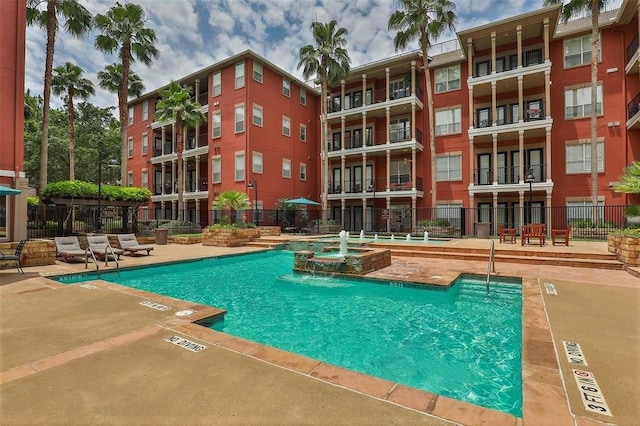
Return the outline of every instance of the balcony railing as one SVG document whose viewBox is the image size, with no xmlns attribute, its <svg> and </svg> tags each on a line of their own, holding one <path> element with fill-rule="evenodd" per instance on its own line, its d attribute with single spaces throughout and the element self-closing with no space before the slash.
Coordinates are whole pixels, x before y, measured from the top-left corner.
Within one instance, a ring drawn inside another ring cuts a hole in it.
<svg viewBox="0 0 640 426">
<path fill-rule="evenodd" d="M 172 154 L 173 152 L 172 142 L 170 141 L 166 141 L 164 151 L 164 155 Z M 162 152 L 162 147 L 163 146 L 155 144 L 153 150 L 153 156 L 155 157 L 163 155 Z"/>
<path fill-rule="evenodd" d="M 371 133 L 367 136 L 358 137 L 351 134 L 345 134 L 344 149 L 358 149 L 364 146 L 378 146 L 386 144 L 387 138 L 387 132 L 383 130 Z M 390 142 L 394 143 L 411 141 L 410 129 L 401 129 L 403 130 L 390 131 L 389 136 Z M 342 149 L 340 138 L 333 139 L 327 144 L 329 152 L 338 151 Z M 416 129 L 416 142 L 423 144 L 423 133 L 420 129 Z"/>
<path fill-rule="evenodd" d="M 628 46 L 627 45 L 626 52 L 626 63 L 629 63 L 638 50 L 639 44 L 639 36 L 637 33 Z"/>
<path fill-rule="evenodd" d="M 499 185 L 512 184 L 516 184 L 520 182 L 521 174 L 518 166 L 506 166 L 497 168 L 497 182 Z M 474 170 L 474 185 L 493 185 L 493 168 L 478 168 Z M 525 181 L 530 172 L 534 178 L 533 183 L 540 182 L 544 182 L 546 179 L 546 169 L 544 164 L 534 165 L 525 168 L 525 171 L 522 175 L 522 181 Z"/>
<path fill-rule="evenodd" d="M 640 112 L 640 92 L 639 94 L 635 96 L 633 100 L 628 104 L 628 115 L 627 120 L 629 120 L 633 117 Z"/>
<path fill-rule="evenodd" d="M 370 197 L 374 193 L 381 193 L 387 190 L 387 182 L 386 178 L 377 178 L 374 180 L 345 180 L 344 185 L 344 192 L 342 189 L 341 182 L 337 181 L 329 182 L 329 194 L 338 194 L 343 193 L 350 194 L 366 192 Z M 394 174 L 389 177 L 389 184 L 388 189 L 391 191 L 403 191 L 412 190 L 412 180 L 410 174 Z M 422 192 L 423 185 L 423 181 L 422 177 L 416 177 L 416 189 Z"/>
<path fill-rule="evenodd" d="M 376 103 L 381 103 L 387 101 L 387 89 L 383 88 L 374 90 L 372 94 L 373 98 L 369 99 L 365 96 L 361 103 L 355 103 L 352 97 L 350 104 L 343 107 L 338 100 L 340 95 L 338 94 L 333 94 L 330 100 L 327 101 L 327 112 L 331 113 L 358 108 L 364 105 L 370 105 Z M 401 99 L 412 96 L 411 90 L 410 86 L 402 89 L 392 90 L 389 94 L 389 100 Z M 423 103 L 423 93 L 422 88 L 416 86 L 416 97 Z"/>
</svg>

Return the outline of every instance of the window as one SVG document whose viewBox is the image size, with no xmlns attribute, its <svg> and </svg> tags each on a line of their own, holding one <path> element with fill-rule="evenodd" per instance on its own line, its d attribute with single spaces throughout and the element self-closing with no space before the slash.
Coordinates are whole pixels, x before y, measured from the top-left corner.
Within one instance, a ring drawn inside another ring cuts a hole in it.
<svg viewBox="0 0 640 426">
<path fill-rule="evenodd" d="M 306 181 L 307 177 L 307 167 L 305 163 L 300 163 L 300 172 L 299 177 L 301 181 Z"/>
<path fill-rule="evenodd" d="M 130 171 L 127 176 L 127 186 L 132 187 L 134 184 L 134 182 L 133 177 L 134 179 L 133 173 L 134 172 Z"/>
<path fill-rule="evenodd" d="M 222 162 L 220 157 L 218 156 L 219 157 L 214 157 L 212 161 L 212 182 L 215 183 L 221 183 L 221 166 Z"/>
<path fill-rule="evenodd" d="M 282 92 L 284 96 L 289 97 L 290 97 L 291 89 L 291 84 L 289 80 L 283 79 L 282 84 Z"/>
<path fill-rule="evenodd" d="M 147 135 L 146 133 L 142 135 L 142 155 L 147 155 L 148 151 L 148 133 Z"/>
<path fill-rule="evenodd" d="M 283 159 L 282 164 L 282 176 L 285 178 L 291 178 L 291 161 L 287 159 Z"/>
<path fill-rule="evenodd" d="M 435 136 L 443 135 L 456 134 L 461 133 L 461 110 L 460 106 L 455 108 L 441 111 L 436 111 L 435 116 Z"/>
<path fill-rule="evenodd" d="M 306 105 L 307 103 L 307 94 L 305 89 L 301 88 L 300 89 L 300 104 L 302 105 Z"/>
<path fill-rule="evenodd" d="M 305 142 L 307 141 L 307 129 L 305 124 L 300 124 L 300 141 Z"/>
<path fill-rule="evenodd" d="M 244 87 L 245 83 L 244 78 L 244 62 L 240 62 L 235 64 L 235 89 L 238 89 Z"/>
<path fill-rule="evenodd" d="M 450 225 L 456 228 L 460 228 L 462 220 L 461 221 L 462 204 L 453 202 L 445 202 L 443 203 L 439 202 L 436 206 L 436 218 L 448 221 Z"/>
<path fill-rule="evenodd" d="M 212 94 L 213 96 L 217 96 L 221 95 L 221 71 L 217 71 L 213 73 L 213 90 Z"/>
<path fill-rule="evenodd" d="M 254 104 L 253 105 L 253 112 L 252 121 L 254 125 L 262 127 L 263 125 L 263 109 L 260 105 Z"/>
<path fill-rule="evenodd" d="M 290 136 L 290 129 L 291 125 L 290 118 L 285 116 L 283 116 L 282 121 L 282 133 L 286 136 Z"/>
<path fill-rule="evenodd" d="M 490 61 L 484 61 L 476 63 L 476 75 L 473 77 L 479 77 L 487 75 L 490 73 Z"/>
<path fill-rule="evenodd" d="M 395 160 L 391 161 L 390 166 L 390 171 L 389 175 L 390 179 L 390 183 L 397 185 L 407 183 L 411 181 L 410 174 L 411 169 L 410 162 L 403 159 L 404 160 Z"/>
<path fill-rule="evenodd" d="M 142 170 L 141 176 L 142 180 L 142 187 L 144 188 L 148 188 L 148 170 Z"/>
<path fill-rule="evenodd" d="M 243 181 L 245 178 L 245 155 L 242 151 L 241 153 L 236 153 L 235 156 L 235 181 Z"/>
<path fill-rule="evenodd" d="M 129 137 L 128 140 L 128 158 L 133 158 L 134 153 L 133 150 L 133 145 L 134 145 L 133 141 L 133 137 Z"/>
<path fill-rule="evenodd" d="M 217 111 L 212 113 L 212 137 L 215 138 L 220 138 L 221 136 L 221 111 Z"/>
<path fill-rule="evenodd" d="M 591 199 L 586 200 L 567 201 L 566 206 L 566 215 L 568 223 L 571 223 L 575 221 L 583 221 L 592 222 L 593 218 L 593 205 Z M 604 200 L 598 200 L 597 205 L 597 214 L 598 218 L 604 218 Z"/>
<path fill-rule="evenodd" d="M 591 63 L 591 34 L 587 34 L 582 36 L 564 40 L 564 67 L 566 68 L 589 64 Z M 599 56 L 598 60 L 601 61 L 601 51 L 599 47 L 598 56 Z"/>
<path fill-rule="evenodd" d="M 148 100 L 144 100 L 142 104 L 142 119 L 143 121 L 147 121 L 149 117 L 149 104 Z"/>
<path fill-rule="evenodd" d="M 590 140 L 584 140 L 577 143 L 567 143 L 566 148 L 566 173 L 568 174 L 591 173 L 591 147 Z M 604 155 L 604 141 L 602 140 L 597 143 L 597 152 L 598 172 L 604 172 L 604 163 L 603 159 Z"/>
<path fill-rule="evenodd" d="M 128 110 L 128 125 L 133 125 L 134 121 L 134 111 L 133 107 L 129 107 Z"/>
<path fill-rule="evenodd" d="M 462 155 L 459 153 L 451 153 L 449 154 L 439 155 L 436 159 L 436 181 L 453 181 L 462 179 Z"/>
<path fill-rule="evenodd" d="M 244 131 L 244 116 L 245 112 L 243 103 L 235 106 L 235 133 L 245 132 Z"/>
<path fill-rule="evenodd" d="M 253 79 L 258 82 L 261 83 L 263 82 L 263 68 L 262 64 L 259 63 L 254 61 L 253 64 Z"/>
<path fill-rule="evenodd" d="M 566 119 L 590 117 L 591 113 L 591 87 L 589 86 L 565 90 L 565 117 Z M 602 115 L 602 86 L 598 84 L 597 93 L 597 111 L 598 115 Z"/>
<path fill-rule="evenodd" d="M 449 91 L 454 90 L 460 89 L 460 66 L 456 65 L 450 67 L 438 69 L 435 72 L 435 93 L 441 93 Z"/>
<path fill-rule="evenodd" d="M 404 78 L 396 80 L 390 82 L 390 86 L 389 88 L 390 92 L 389 96 L 390 100 L 403 98 L 409 96 L 411 88 L 410 79 Z"/>
<path fill-rule="evenodd" d="M 263 172 L 263 154 L 259 152 L 253 152 L 252 155 L 252 170 L 254 173 L 258 173 L 262 174 Z"/>
<path fill-rule="evenodd" d="M 407 141 L 411 139 L 410 134 L 409 118 L 401 118 L 399 119 L 392 119 L 390 123 L 390 141 L 393 142 Z"/>
</svg>

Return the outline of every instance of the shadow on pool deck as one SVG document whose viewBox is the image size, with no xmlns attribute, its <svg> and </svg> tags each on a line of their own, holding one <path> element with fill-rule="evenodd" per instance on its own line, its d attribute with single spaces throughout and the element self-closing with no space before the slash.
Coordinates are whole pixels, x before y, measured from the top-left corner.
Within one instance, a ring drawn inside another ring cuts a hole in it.
<svg viewBox="0 0 640 426">
<path fill-rule="evenodd" d="M 58 264 L 47 267 L 27 268 L 25 277 L 8 270 L 0 273 L 0 410 L 4 423 L 67 424 L 110 423 L 169 424 L 179 422 L 205 424 L 446 424 L 446 419 L 464 424 L 572 424 L 588 424 L 589 419 L 627 425 L 640 416 L 633 402 L 638 400 L 640 371 L 638 307 L 640 300 L 640 280 L 622 271 L 500 263 L 496 265 L 499 275 L 523 277 L 523 420 L 441 396 L 437 396 L 345 370 L 190 324 L 194 317 L 175 317 L 176 310 L 191 309 L 198 315 L 211 316 L 217 310 L 102 282 L 91 283 L 98 287 L 64 286 L 38 276 L 85 272 L 84 264 Z M 585 411 L 561 345 L 563 339 L 579 342 L 590 365 L 582 369 L 594 372 L 614 417 L 607 417 Z M 400 279 L 455 276 L 459 273 L 486 273 L 486 262 L 408 258 L 395 258 L 391 267 L 376 273 Z M 153 256 L 124 257 L 121 267 L 253 251 L 249 248 L 233 249 L 173 245 L 156 247 Z M 196 353 L 164 341 L 175 334 L 207 347 Z M 172 308 L 166 312 L 139 305 L 141 300 L 152 300 Z M 559 296 L 550 296 L 540 291 L 546 281 L 555 283 Z M 606 245 L 596 243 L 585 248 L 588 252 L 606 250 Z M 483 243 L 470 239 L 470 247 Z"/>
</svg>

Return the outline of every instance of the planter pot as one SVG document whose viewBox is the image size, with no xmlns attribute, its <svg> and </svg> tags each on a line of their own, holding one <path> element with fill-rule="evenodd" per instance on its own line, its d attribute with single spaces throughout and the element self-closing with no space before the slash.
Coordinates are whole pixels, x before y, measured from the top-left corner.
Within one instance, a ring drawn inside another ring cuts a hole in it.
<svg viewBox="0 0 640 426">
<path fill-rule="evenodd" d="M 640 266 L 640 238 L 628 237 L 614 235 L 608 235 L 608 252 L 616 253 L 618 260 L 629 266 Z"/>
</svg>

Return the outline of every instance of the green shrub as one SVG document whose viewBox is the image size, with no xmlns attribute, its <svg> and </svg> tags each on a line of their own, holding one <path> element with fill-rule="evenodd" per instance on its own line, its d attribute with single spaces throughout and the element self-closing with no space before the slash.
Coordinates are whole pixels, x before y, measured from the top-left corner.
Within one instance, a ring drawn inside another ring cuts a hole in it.
<svg viewBox="0 0 640 426">
<path fill-rule="evenodd" d="M 220 223 L 212 225 L 211 225 L 206 229 L 213 230 L 230 230 L 245 229 L 256 228 L 256 225 L 252 223 L 246 223 L 248 224 L 240 223 Z"/>
<path fill-rule="evenodd" d="M 39 204 L 39 197 L 35 196 L 28 196 L 27 198 L 27 202 L 28 206 L 38 206 Z"/>
<path fill-rule="evenodd" d="M 627 205 L 624 210 L 626 216 L 640 216 L 640 205 Z"/>
<path fill-rule="evenodd" d="M 418 221 L 417 226 L 424 227 L 447 227 L 451 226 L 450 221 L 449 221 L 445 219 L 436 219 L 432 220 L 422 220 Z"/>
<path fill-rule="evenodd" d="M 81 198 L 98 199 L 98 185 L 88 182 L 74 180 L 72 181 L 65 181 L 50 183 L 42 190 L 42 196 L 49 198 L 53 197 L 62 198 Z M 131 187 L 125 187 L 110 185 L 101 185 L 100 191 L 102 199 L 114 201 L 131 201 L 144 202 L 149 200 L 151 196 L 151 192 L 147 188 Z"/>
</svg>

